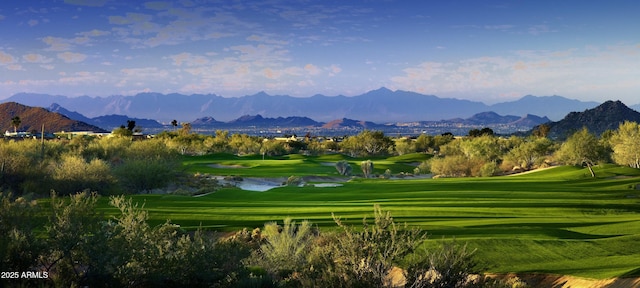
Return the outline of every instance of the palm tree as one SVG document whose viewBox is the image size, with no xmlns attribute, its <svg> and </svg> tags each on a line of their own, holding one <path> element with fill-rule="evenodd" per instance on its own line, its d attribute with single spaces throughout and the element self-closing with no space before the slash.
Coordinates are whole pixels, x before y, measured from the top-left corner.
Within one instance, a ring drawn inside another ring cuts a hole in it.
<svg viewBox="0 0 640 288">
<path fill-rule="evenodd" d="M 174 131 L 178 125 L 177 119 L 176 121 L 175 119 L 171 121 L 171 125 L 174 127 Z"/>
<path fill-rule="evenodd" d="M 21 120 L 20 117 L 16 116 L 11 119 L 12 122 L 11 122 L 14 128 L 14 133 L 18 134 L 17 133 L 17 129 L 20 125 L 21 124 Z"/>
</svg>

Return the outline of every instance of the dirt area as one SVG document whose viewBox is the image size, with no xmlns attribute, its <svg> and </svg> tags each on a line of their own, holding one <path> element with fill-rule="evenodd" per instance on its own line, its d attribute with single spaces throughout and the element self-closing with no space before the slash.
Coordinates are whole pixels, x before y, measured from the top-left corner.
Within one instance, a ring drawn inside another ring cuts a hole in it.
<svg viewBox="0 0 640 288">
<path fill-rule="evenodd" d="M 539 274 L 487 274 L 488 277 L 502 280 L 508 283 L 524 283 L 531 288 L 618 288 L 627 288 L 640 287 L 640 278 L 616 278 L 599 280 L 570 276 Z M 405 277 L 401 274 L 405 271 L 395 266 L 390 272 L 387 279 L 393 287 L 403 287 L 405 284 Z"/>
<path fill-rule="evenodd" d="M 567 288 L 623 288 L 640 287 L 640 278 L 616 278 L 599 280 L 597 279 L 592 279 L 570 276 L 555 275 L 535 274 L 527 274 L 517 275 L 509 274 L 507 275 L 495 275 L 494 277 L 501 279 L 506 279 L 516 277 L 527 284 L 529 287 L 536 288 L 540 287 Z"/>
<path fill-rule="evenodd" d="M 557 167 L 558 166 L 549 166 L 547 167 L 534 169 L 521 172 L 518 172 L 506 175 L 504 176 L 513 176 L 527 174 L 541 171 Z"/>
</svg>

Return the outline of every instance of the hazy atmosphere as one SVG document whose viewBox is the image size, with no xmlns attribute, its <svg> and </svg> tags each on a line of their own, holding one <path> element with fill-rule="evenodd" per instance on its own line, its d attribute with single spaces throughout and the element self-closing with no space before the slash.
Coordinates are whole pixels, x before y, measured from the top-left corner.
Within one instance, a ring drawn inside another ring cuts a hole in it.
<svg viewBox="0 0 640 288">
<path fill-rule="evenodd" d="M 20 92 L 57 94 L 71 96 L 132 95 L 141 92 L 217 94 L 226 97 L 236 97 L 264 91 L 272 95 L 282 94 L 306 98 L 315 94 L 353 96 L 381 87 L 491 103 L 516 99 L 526 95 L 557 95 L 587 101 L 620 100 L 628 104 L 637 104 L 640 90 L 640 42 L 638 10 L 640 3 L 635 1 L 592 2 L 578 1 L 244 1 L 166 1 L 67 0 L 63 1 L 12 1 L 0 3 L 0 100 Z"/>
</svg>

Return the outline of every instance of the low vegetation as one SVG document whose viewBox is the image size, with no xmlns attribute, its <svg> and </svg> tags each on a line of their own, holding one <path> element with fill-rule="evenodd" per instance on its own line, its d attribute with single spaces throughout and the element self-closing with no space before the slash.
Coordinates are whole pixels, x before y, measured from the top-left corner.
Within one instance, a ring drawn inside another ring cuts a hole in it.
<svg viewBox="0 0 640 288">
<path fill-rule="evenodd" d="M 385 287 L 500 287 L 507 284 L 485 277 L 483 273 L 553 273 L 599 278 L 638 276 L 637 241 L 640 236 L 639 202 L 640 171 L 637 167 L 638 124 L 628 122 L 599 138 L 582 129 L 562 143 L 547 139 L 542 132 L 530 137 L 500 137 L 479 129 L 468 137 L 456 139 L 449 135 L 394 139 L 371 130 L 339 141 L 308 137 L 300 141 L 264 139 L 246 135 L 230 135 L 222 131 L 210 136 L 191 133 L 189 126 L 137 142 L 127 135 L 110 138 L 77 138 L 43 141 L 29 139 L 0 141 L 0 177 L 2 209 L 0 213 L 0 258 L 3 270 L 48 272 L 47 286 L 152 286 Z M 247 181 L 253 177 L 282 179 L 280 188 L 263 192 L 244 191 L 227 184 Z M 494 177 L 561 164 L 571 165 L 508 177 Z M 342 185 L 319 189 L 308 182 L 340 181 Z M 35 279 L 19 285 L 43 285 Z"/>
</svg>

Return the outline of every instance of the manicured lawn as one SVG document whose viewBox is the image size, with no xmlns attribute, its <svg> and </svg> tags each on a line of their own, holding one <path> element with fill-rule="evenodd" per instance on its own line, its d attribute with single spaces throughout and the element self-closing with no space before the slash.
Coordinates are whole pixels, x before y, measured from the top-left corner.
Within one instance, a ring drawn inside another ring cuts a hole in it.
<svg viewBox="0 0 640 288">
<path fill-rule="evenodd" d="M 132 197 L 147 209 L 153 223 L 159 224 L 168 219 L 186 229 L 194 229 L 199 226 L 224 231 L 261 227 L 264 223 L 290 217 L 296 220 L 309 220 L 321 229 L 328 230 L 336 227 L 332 219 L 332 213 L 353 224 L 359 224 L 365 216 L 372 217 L 374 203 L 391 212 L 396 221 L 423 228 L 430 234 L 429 246 L 442 239 L 456 239 L 477 249 L 478 258 L 490 272 L 518 272 L 564 274 L 595 278 L 640 276 L 640 194 L 634 187 L 640 182 L 640 170 L 605 164 L 594 168 L 598 178 L 592 179 L 587 170 L 576 167 L 560 167 L 517 176 L 481 178 L 386 180 L 382 179 L 354 179 L 339 187 L 324 188 L 312 187 L 284 187 L 262 192 L 245 191 L 235 188 L 227 188 L 202 197 L 159 195 L 137 195 Z M 226 155 L 186 157 L 183 165 L 187 171 L 225 175 L 269 177 L 316 175 L 338 176 L 335 168 L 325 163 L 346 159 L 353 164 L 354 172 L 359 172 L 359 164 L 363 159 L 352 159 L 339 155 L 308 157 L 297 155 L 262 160 L 262 156 L 242 157 Z M 373 159 L 378 174 L 389 168 L 394 174 L 403 171 L 410 172 L 425 156 L 417 154 L 394 159 Z M 105 213 L 115 213 L 107 204 L 107 198 L 102 198 L 99 206 Z M 213 163 L 225 165 L 238 165 L 249 168 L 212 168 Z"/>
</svg>

